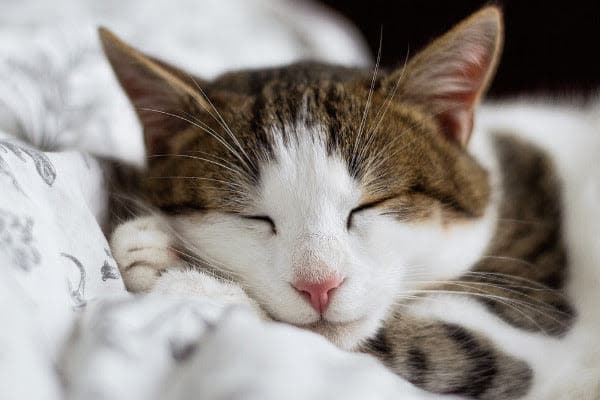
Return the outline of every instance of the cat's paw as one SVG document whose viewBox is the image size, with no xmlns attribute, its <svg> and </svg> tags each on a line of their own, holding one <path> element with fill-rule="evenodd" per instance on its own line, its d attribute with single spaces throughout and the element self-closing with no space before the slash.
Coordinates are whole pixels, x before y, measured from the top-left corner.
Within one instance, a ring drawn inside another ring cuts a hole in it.
<svg viewBox="0 0 600 400">
<path fill-rule="evenodd" d="M 267 315 L 257 303 L 247 295 L 239 285 L 209 275 L 203 272 L 191 269 L 171 269 L 161 274 L 155 283 L 151 293 L 162 295 L 192 297 L 203 297 L 220 306 L 238 305 L 247 306 L 259 316 L 264 319 L 268 319 Z"/>
<path fill-rule="evenodd" d="M 181 262 L 172 249 L 173 241 L 172 237 L 168 234 L 163 221 L 157 216 L 145 216 L 126 222 L 118 226 L 112 234 L 110 243 L 113 255 L 119 267 L 122 278 L 127 289 L 132 292 L 146 292 L 152 289 L 158 278 L 167 268 L 176 268 Z"/>
</svg>

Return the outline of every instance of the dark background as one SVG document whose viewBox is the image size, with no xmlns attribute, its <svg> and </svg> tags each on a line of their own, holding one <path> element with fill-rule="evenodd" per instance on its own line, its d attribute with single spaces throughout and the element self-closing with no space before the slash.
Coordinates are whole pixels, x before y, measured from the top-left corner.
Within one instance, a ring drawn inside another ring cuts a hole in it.
<svg viewBox="0 0 600 400">
<path fill-rule="evenodd" d="M 446 0 L 433 1 L 421 0 L 322 0 L 323 3 L 336 10 L 354 23 L 364 35 L 374 56 L 379 46 L 380 32 L 383 28 L 382 65 L 392 67 L 403 63 L 408 46 L 412 55 L 424 45 L 485 4 L 498 4 L 504 11 L 506 36 L 503 56 L 495 79 L 488 95 L 494 97 L 530 93 L 550 95 L 582 95 L 586 97 L 600 90 L 600 0 L 591 1 L 575 0 L 570 1 L 508 0 L 492 2 L 488 1 Z"/>
</svg>

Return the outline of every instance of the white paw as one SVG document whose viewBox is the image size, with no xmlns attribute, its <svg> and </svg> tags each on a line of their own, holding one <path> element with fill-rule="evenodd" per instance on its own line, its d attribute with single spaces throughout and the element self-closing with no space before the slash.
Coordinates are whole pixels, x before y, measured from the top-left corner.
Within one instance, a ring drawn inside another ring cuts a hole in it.
<svg viewBox="0 0 600 400">
<path fill-rule="evenodd" d="M 162 272 L 169 268 L 177 267 L 180 261 L 172 249 L 173 239 L 166 231 L 164 222 L 158 216 L 145 216 L 123 223 L 114 230 L 110 242 L 113 255 L 119 267 L 125 285 L 130 292 L 146 292 L 152 288 Z"/>
<path fill-rule="evenodd" d="M 171 269 L 161 274 L 155 283 L 152 292 L 160 295 L 164 295 L 188 297 L 204 297 L 219 306 L 239 305 L 248 306 L 263 319 L 268 319 L 265 313 L 256 302 L 247 295 L 241 287 L 236 284 L 219 279 L 197 270 L 187 269 L 181 270 Z"/>
</svg>

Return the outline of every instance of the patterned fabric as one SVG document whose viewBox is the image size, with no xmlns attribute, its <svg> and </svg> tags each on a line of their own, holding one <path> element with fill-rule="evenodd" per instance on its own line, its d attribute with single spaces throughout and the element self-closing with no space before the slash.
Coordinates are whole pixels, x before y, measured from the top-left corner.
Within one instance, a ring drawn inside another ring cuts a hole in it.
<svg viewBox="0 0 600 400">
<path fill-rule="evenodd" d="M 103 191 L 103 174 L 98 162 L 75 152 L 43 153 L 13 139 L 0 136 L 0 261 L 0 314 L 4 328 L 0 338 L 0 347 L 9 352 L 0 357 L 0 385 L 3 389 L 2 398 L 9 394 L 20 394 L 22 398 L 43 398 L 59 391 L 58 383 L 51 367 L 60 358 L 60 350 L 71 330 L 73 320 L 88 301 L 107 295 L 124 293 L 124 288 L 119 276 L 117 267 L 108 250 L 108 244 L 97 222 L 105 210 L 106 195 Z M 46 385 L 25 385 L 32 375 Z M 31 390 L 39 391 L 40 397 L 31 395 Z"/>
</svg>

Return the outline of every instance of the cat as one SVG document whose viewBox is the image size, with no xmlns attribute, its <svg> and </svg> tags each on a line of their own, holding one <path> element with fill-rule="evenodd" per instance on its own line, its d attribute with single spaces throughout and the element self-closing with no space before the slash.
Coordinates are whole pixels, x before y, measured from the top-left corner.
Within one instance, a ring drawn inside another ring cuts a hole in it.
<svg viewBox="0 0 600 400">
<path fill-rule="evenodd" d="M 233 71 L 208 82 L 132 48 L 103 27 L 99 32 L 104 51 L 143 126 L 148 162 L 137 183 L 147 205 L 159 211 L 118 224 L 110 244 L 127 288 L 133 292 L 184 293 L 201 295 L 228 304 L 245 304 L 265 319 L 291 324 L 321 334 L 342 349 L 370 353 L 404 379 L 432 393 L 493 400 L 566 398 L 592 390 L 600 356 L 590 346 L 598 335 L 590 306 L 596 299 L 598 259 L 583 259 L 571 248 L 574 223 L 564 223 L 574 212 L 575 182 L 589 183 L 583 179 L 564 180 L 566 165 L 550 154 L 551 140 L 514 136 L 511 125 L 520 113 L 506 110 L 507 124 L 487 124 L 482 115 L 502 115 L 501 107 L 479 105 L 496 69 L 503 44 L 502 12 L 495 6 L 488 6 L 473 14 L 396 69 L 387 71 L 338 66 L 309 61 L 267 69 Z M 561 140 L 554 147 L 569 154 L 577 154 Z M 547 124 L 543 129 L 556 130 L 558 125 Z"/>
</svg>

